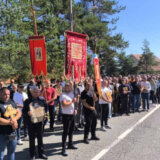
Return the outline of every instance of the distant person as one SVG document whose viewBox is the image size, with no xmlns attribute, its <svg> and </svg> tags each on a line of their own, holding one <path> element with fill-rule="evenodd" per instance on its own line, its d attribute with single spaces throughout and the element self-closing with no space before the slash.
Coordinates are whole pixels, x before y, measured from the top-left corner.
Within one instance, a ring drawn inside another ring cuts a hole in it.
<svg viewBox="0 0 160 160">
<path fill-rule="evenodd" d="M 13 84 L 12 86 L 12 90 L 10 92 L 10 99 L 14 100 L 13 99 L 14 93 L 17 92 L 17 84 Z"/>
<path fill-rule="evenodd" d="M 23 105 L 24 107 L 24 101 L 27 97 L 27 96 L 24 92 L 24 86 L 22 84 L 18 84 L 18 88 L 17 92 L 14 93 L 13 99 L 16 104 L 20 110 L 22 114 Z M 18 145 L 22 145 L 23 143 L 21 139 L 21 127 L 23 119 L 23 116 L 21 116 L 21 117 L 18 121 L 17 136 L 17 143 Z"/>
<path fill-rule="evenodd" d="M 13 85 L 15 84 L 15 80 L 13 79 L 11 79 L 10 86 L 9 84 L 8 88 L 10 91 L 10 93 L 13 89 Z"/>
<path fill-rule="evenodd" d="M 34 86 L 36 86 L 36 84 L 34 78 L 32 78 L 29 83 L 27 87 L 27 90 L 28 98 L 31 98 L 30 88 Z"/>
<path fill-rule="evenodd" d="M 57 97 L 56 92 L 56 90 L 52 87 L 51 86 L 51 82 L 48 80 L 46 80 L 45 83 L 44 93 L 44 97 L 46 101 L 46 102 L 48 105 L 49 114 L 50 118 L 50 131 L 54 131 L 55 113 L 56 114 L 55 110 L 55 106 L 54 102 Z"/>
<path fill-rule="evenodd" d="M 0 81 L 0 89 L 4 87 L 5 85 L 3 81 Z"/>
<path fill-rule="evenodd" d="M 142 97 L 142 101 L 143 111 L 145 111 L 146 109 L 146 103 L 147 101 L 147 111 L 149 111 L 150 107 L 150 102 L 149 104 L 150 96 L 151 85 L 149 81 L 147 81 L 147 77 L 145 76 L 144 75 L 143 81 L 141 83 L 141 87 L 142 95 L 141 93 Z"/>
</svg>

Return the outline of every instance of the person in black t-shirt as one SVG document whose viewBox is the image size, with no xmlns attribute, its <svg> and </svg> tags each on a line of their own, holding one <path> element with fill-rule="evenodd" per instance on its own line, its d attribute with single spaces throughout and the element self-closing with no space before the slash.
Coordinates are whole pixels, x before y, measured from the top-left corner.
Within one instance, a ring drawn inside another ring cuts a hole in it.
<svg viewBox="0 0 160 160">
<path fill-rule="evenodd" d="M 133 113 L 136 111 L 138 111 L 139 113 L 140 101 L 141 87 L 139 82 L 137 81 L 139 81 L 138 77 L 136 77 L 134 82 L 131 83 L 132 89 L 133 101 L 132 106 L 133 104 L 132 109 L 133 107 Z"/>
<path fill-rule="evenodd" d="M 129 101 L 131 90 L 130 86 L 127 84 L 127 81 L 124 77 L 122 80 L 122 83 L 119 87 L 119 93 L 121 105 L 120 104 L 121 108 L 121 114 L 126 113 L 129 117 Z"/>
<path fill-rule="evenodd" d="M 89 143 L 88 138 L 89 132 L 91 127 L 91 140 L 100 140 L 98 139 L 100 138 L 96 137 L 96 133 L 97 117 L 97 113 L 95 107 L 95 101 L 97 101 L 97 98 L 92 86 L 92 83 L 86 81 L 85 84 L 85 90 L 81 93 L 81 97 L 83 106 L 84 115 L 86 123 L 85 125 L 84 134 L 84 143 L 88 144 Z"/>
<path fill-rule="evenodd" d="M 18 127 L 18 125 L 17 120 L 21 117 L 21 113 L 17 106 L 16 105 L 11 99 L 10 101 L 10 92 L 8 88 L 4 87 L 0 89 L 0 158 L 3 159 L 4 159 L 4 154 L 6 146 L 8 150 L 7 155 L 7 159 L 14 160 L 15 158 L 15 152 L 17 141 L 16 134 L 16 130 Z"/>
</svg>

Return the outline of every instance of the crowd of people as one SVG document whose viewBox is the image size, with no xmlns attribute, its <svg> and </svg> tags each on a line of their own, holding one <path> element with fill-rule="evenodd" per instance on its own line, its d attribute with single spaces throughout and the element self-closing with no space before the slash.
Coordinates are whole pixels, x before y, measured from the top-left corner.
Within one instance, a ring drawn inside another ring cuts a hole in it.
<svg viewBox="0 0 160 160">
<path fill-rule="evenodd" d="M 29 152 L 31 160 L 35 159 L 36 154 L 35 149 L 35 140 L 37 137 L 38 143 L 38 156 L 42 159 L 48 159 L 44 152 L 43 135 L 47 121 L 48 122 L 50 131 L 54 133 L 55 125 L 55 119 L 63 124 L 62 143 L 62 155 L 67 156 L 66 148 L 73 149 L 78 149 L 74 144 L 73 139 L 74 131 L 84 127 L 84 137 L 83 142 L 88 145 L 90 140 L 94 140 L 98 141 L 100 139 L 96 134 L 97 120 L 100 120 L 101 130 L 105 132 L 108 129 L 112 129 L 108 122 L 109 118 L 116 116 L 121 116 L 125 113 L 128 117 L 132 113 L 145 111 L 149 111 L 151 103 L 154 105 L 160 103 L 160 76 L 156 75 L 146 75 L 128 76 L 124 77 L 120 75 L 119 77 L 111 77 L 107 76 L 102 78 L 101 83 L 101 96 L 99 96 L 94 78 L 87 78 L 84 82 L 80 82 L 77 84 L 71 81 L 64 81 L 63 76 L 60 81 L 54 79 L 34 82 L 36 80 L 31 79 L 26 89 L 23 84 L 15 84 L 14 80 L 11 80 L 11 83 L 7 88 L 2 80 L 0 83 L 0 154 L 0 160 L 4 160 L 5 147 L 8 150 L 7 155 L 7 160 L 14 160 L 15 158 L 16 145 L 23 145 L 23 140 L 27 140 L 29 141 Z M 68 135 L 69 139 L 68 143 L 66 143 L 67 137 Z M 23 127 L 23 139 L 22 138 L 22 125 Z M 91 131 L 91 138 L 89 138 L 89 134 Z"/>
</svg>

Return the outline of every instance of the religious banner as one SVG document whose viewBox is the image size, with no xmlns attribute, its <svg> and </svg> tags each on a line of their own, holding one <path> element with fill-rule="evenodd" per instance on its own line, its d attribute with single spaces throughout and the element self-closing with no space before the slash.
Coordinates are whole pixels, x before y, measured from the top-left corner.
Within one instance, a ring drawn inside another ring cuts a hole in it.
<svg viewBox="0 0 160 160">
<path fill-rule="evenodd" d="M 71 79 L 73 76 L 73 78 L 76 84 L 77 83 L 81 80 L 84 81 L 86 77 L 86 59 L 87 52 L 86 54 L 87 48 L 87 43 L 86 41 L 87 35 L 82 34 L 74 32 L 68 31 L 66 31 L 66 47 L 65 64 L 65 75 L 66 79 Z"/>
<path fill-rule="evenodd" d="M 101 87 L 101 77 L 100 73 L 99 60 L 97 55 L 95 54 L 94 53 L 93 62 L 94 60 L 94 64 L 95 78 L 96 80 L 98 93 L 100 97 L 102 96 Z"/>
<path fill-rule="evenodd" d="M 31 60 L 32 74 L 35 76 L 39 76 L 43 74 L 45 76 L 47 76 L 47 70 L 46 55 L 45 38 L 44 36 L 31 36 L 33 37 L 29 37 L 29 41 L 30 53 Z"/>
</svg>

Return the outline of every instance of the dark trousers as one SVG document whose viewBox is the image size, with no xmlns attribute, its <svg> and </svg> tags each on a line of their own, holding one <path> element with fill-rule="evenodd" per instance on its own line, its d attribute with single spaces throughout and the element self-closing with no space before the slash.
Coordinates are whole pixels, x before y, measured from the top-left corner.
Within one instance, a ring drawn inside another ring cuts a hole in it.
<svg viewBox="0 0 160 160">
<path fill-rule="evenodd" d="M 24 132 L 24 137 L 27 137 L 28 135 L 28 127 L 27 118 L 24 114 L 23 112 L 23 118 Z"/>
<path fill-rule="evenodd" d="M 150 98 L 152 101 L 152 103 L 157 103 L 157 98 L 156 94 L 152 89 L 150 92 Z"/>
<path fill-rule="evenodd" d="M 122 108 L 121 113 L 123 114 L 124 113 L 128 114 L 129 112 L 129 95 L 128 95 L 124 97 L 121 97 L 121 110 Z"/>
<path fill-rule="evenodd" d="M 108 123 L 108 117 L 109 109 L 109 105 L 107 104 L 100 104 L 101 111 L 100 114 L 101 123 L 101 127 L 103 127 L 103 122 L 104 122 L 106 126 Z"/>
<path fill-rule="evenodd" d="M 56 114 L 55 111 L 55 106 L 53 105 L 49 105 L 48 107 L 49 111 L 50 121 L 50 129 L 52 129 L 54 125 L 55 115 Z"/>
<path fill-rule="evenodd" d="M 143 109 L 146 109 L 146 103 L 145 103 L 147 100 L 147 109 L 150 109 L 150 103 L 149 102 L 150 98 L 150 94 L 148 93 L 143 93 L 141 94 L 142 96 Z"/>
<path fill-rule="evenodd" d="M 74 128 L 74 123 L 75 125 L 74 119 L 74 115 L 72 115 L 62 114 L 62 119 L 63 127 L 62 142 L 62 148 L 65 149 L 66 145 L 67 134 L 68 136 L 69 134 L 69 145 L 72 145 L 72 141 Z"/>
<path fill-rule="evenodd" d="M 31 157 L 35 156 L 35 138 L 37 138 L 38 142 L 38 153 L 39 155 L 43 154 L 44 149 L 43 148 L 43 142 L 42 127 L 43 129 L 42 124 L 42 122 L 34 124 L 33 123 L 29 124 L 28 128 L 29 136 L 29 147 L 30 155 Z"/>
<path fill-rule="evenodd" d="M 84 115 L 86 123 L 85 125 L 84 134 L 84 139 L 87 139 L 89 134 L 90 128 L 91 130 L 91 135 L 93 136 L 97 135 L 94 133 L 96 132 L 97 118 L 97 114 L 96 110 L 94 111 L 90 111 L 88 112 L 84 111 Z"/>
</svg>

